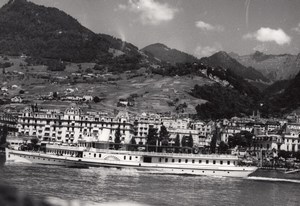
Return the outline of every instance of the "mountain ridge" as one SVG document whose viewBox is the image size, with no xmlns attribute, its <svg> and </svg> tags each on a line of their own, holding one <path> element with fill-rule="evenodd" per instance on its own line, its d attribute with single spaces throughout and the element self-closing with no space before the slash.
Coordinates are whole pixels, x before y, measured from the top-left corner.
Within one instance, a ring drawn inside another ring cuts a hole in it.
<svg viewBox="0 0 300 206">
<path fill-rule="evenodd" d="M 246 67 L 241 64 L 236 60 L 230 56 L 227 52 L 223 51 L 220 51 L 208 57 L 204 57 L 199 60 L 203 63 L 203 64 L 215 67 L 222 67 L 226 69 L 229 69 L 237 75 L 249 80 L 255 81 L 259 81 L 268 82 L 270 81 L 265 77 L 258 71 L 251 67 Z"/>
<path fill-rule="evenodd" d="M 105 34 L 97 34 L 83 26 L 73 17 L 58 9 L 35 4 L 25 0 L 11 0 L 0 9 L 0 53 L 16 56 L 24 54 L 29 56 L 53 59 L 59 59 L 64 61 L 77 62 L 104 62 L 116 58 L 109 49 L 121 50 L 126 61 L 131 61 L 130 58 L 136 60 L 137 57 L 140 61 L 143 58 L 136 46 Z"/>
<path fill-rule="evenodd" d="M 232 55 L 232 57 L 238 61 L 238 62 L 247 67 L 252 67 L 259 71 L 265 76 L 272 81 L 291 79 L 297 75 L 297 74 L 300 70 L 300 53 L 296 55 L 288 54 L 280 54 L 276 55 L 272 54 L 266 54 L 262 52 L 256 51 L 252 54 L 246 55 Z"/>
<path fill-rule="evenodd" d="M 25 0 L 11 0 L 0 9 L 0 53 L 11 55 L 19 56 L 23 54 L 29 57 L 55 59 L 60 61 L 75 62 L 89 62 L 96 63 L 97 67 L 85 69 L 98 74 L 102 73 L 121 74 L 129 78 L 140 77 L 142 83 L 150 78 L 154 73 L 159 74 L 163 77 L 167 76 L 172 77 L 170 83 L 176 85 L 176 79 L 178 76 L 183 77 L 189 77 L 183 80 L 189 81 L 194 80 L 200 87 L 195 87 L 193 91 L 193 96 L 200 99 L 204 98 L 201 93 L 202 91 L 207 92 L 206 101 L 213 101 L 212 104 L 202 108 L 198 107 L 199 112 L 212 107 L 219 107 L 218 111 L 210 110 L 213 112 L 218 112 L 217 115 L 222 114 L 222 105 L 225 105 L 229 112 L 225 115 L 237 115 L 241 111 L 245 114 L 249 114 L 250 110 L 254 107 L 261 97 L 260 91 L 248 82 L 254 81 L 265 82 L 269 81 L 260 72 L 251 67 L 247 67 L 243 65 L 231 56 L 238 56 L 237 54 L 229 53 L 222 51 L 200 60 L 193 56 L 175 49 L 172 49 L 161 43 L 152 44 L 140 50 L 136 46 L 106 34 L 97 34 L 81 25 L 76 19 L 56 8 L 51 8 L 34 4 Z M 267 56 L 261 53 L 257 53 L 252 55 L 254 60 L 262 62 L 275 58 L 271 55 Z M 121 75 L 116 80 L 107 78 L 108 84 L 121 80 Z M 217 85 L 201 87 L 204 84 L 209 84 L 214 81 Z M 164 95 L 168 96 L 169 92 L 167 83 Z M 181 90 L 189 95 L 188 90 L 193 88 L 185 88 Z M 229 110 L 235 106 L 235 112 L 231 114 Z M 161 90 L 161 88 L 157 88 L 152 95 Z M 293 54 L 287 57 L 294 58 Z M 82 72 L 79 69 L 73 72 Z M 158 97 L 157 102 L 162 100 Z M 300 53 L 296 58 L 300 58 Z M 280 57 L 285 57 L 288 55 L 283 55 Z M 124 71 L 134 71 L 126 73 Z M 151 84 L 156 84 L 154 80 Z M 290 89 L 295 93 L 295 89 Z M 143 94 L 147 97 L 148 93 Z M 140 73 L 136 71 L 141 69 Z M 130 82 L 134 85 L 134 81 Z"/>
<path fill-rule="evenodd" d="M 199 60 L 197 58 L 187 53 L 180 51 L 176 49 L 172 49 L 165 45 L 161 43 L 153 43 L 155 44 L 151 44 L 141 49 L 141 51 L 142 51 L 153 56 L 154 57 L 164 62 L 171 63 L 169 64 L 175 65 L 178 63 L 191 63 L 196 62 Z"/>
</svg>

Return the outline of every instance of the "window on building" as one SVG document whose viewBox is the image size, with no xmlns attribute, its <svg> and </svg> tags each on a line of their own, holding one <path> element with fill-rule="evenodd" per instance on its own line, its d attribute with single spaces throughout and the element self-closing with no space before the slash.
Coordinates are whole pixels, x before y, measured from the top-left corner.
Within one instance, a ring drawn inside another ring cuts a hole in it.
<svg viewBox="0 0 300 206">
<path fill-rule="evenodd" d="M 209 164 L 209 160 L 206 160 L 206 164 Z"/>
</svg>

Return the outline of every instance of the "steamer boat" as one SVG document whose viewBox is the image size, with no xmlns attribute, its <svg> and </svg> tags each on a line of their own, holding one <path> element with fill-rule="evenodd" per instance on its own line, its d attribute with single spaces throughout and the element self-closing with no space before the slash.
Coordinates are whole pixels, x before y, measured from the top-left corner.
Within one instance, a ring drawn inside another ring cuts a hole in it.
<svg viewBox="0 0 300 206">
<path fill-rule="evenodd" d="M 136 169 L 136 170 L 150 173 L 171 174 L 196 175 L 220 176 L 237 177 L 246 177 L 257 169 L 257 167 L 249 166 L 239 166 L 239 157 L 232 155 L 220 155 L 212 154 L 208 155 L 198 154 L 168 153 L 148 152 L 130 151 L 120 150 L 100 149 L 91 147 L 87 147 L 56 145 L 47 144 L 43 151 L 36 152 L 30 151 L 22 151 L 11 148 L 6 148 L 6 164 L 17 163 L 32 163 L 50 165 L 55 165 L 71 167 L 104 167 L 127 168 Z"/>
</svg>

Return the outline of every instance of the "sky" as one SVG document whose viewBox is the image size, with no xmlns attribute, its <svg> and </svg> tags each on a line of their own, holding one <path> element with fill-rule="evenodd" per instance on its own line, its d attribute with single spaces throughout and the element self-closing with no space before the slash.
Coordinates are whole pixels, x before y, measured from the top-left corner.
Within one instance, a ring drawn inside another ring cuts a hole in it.
<svg viewBox="0 0 300 206">
<path fill-rule="evenodd" d="M 208 56 L 218 51 L 234 52 L 243 55 L 259 51 L 269 54 L 282 54 L 287 53 L 296 54 L 300 53 L 300 0 L 29 0 L 37 4 L 54 7 L 64 11 L 74 17 L 83 25 L 96 33 L 105 33 L 122 39 L 135 45 L 140 49 L 150 44 L 157 43 L 162 43 L 168 46 L 188 53 L 198 57 Z M 0 7 L 8 1 L 9 0 L 0 0 Z"/>
</svg>

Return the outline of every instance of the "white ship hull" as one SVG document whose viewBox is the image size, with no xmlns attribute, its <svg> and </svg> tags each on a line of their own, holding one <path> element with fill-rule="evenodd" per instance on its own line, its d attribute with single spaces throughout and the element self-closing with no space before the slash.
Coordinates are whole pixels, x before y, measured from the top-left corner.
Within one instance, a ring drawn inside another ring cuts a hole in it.
<svg viewBox="0 0 300 206">
<path fill-rule="evenodd" d="M 21 151 L 6 149 L 6 164 L 17 163 L 29 163 L 51 165 L 55 165 L 71 167 L 104 167 L 127 168 L 134 169 L 148 173 L 165 174 L 190 175 L 220 176 L 229 177 L 246 177 L 252 173 L 258 168 L 254 167 L 248 167 L 232 165 L 228 165 L 196 164 L 191 162 L 185 163 L 156 162 L 144 162 L 143 160 L 144 156 L 138 155 L 132 155 L 135 153 L 121 153 L 121 154 L 102 152 L 103 153 L 89 152 L 85 152 L 82 158 L 66 156 L 58 156 L 54 154 L 50 154 Z M 153 161 L 157 158 L 159 157 L 153 157 Z"/>
<path fill-rule="evenodd" d="M 60 156 L 46 154 L 35 152 L 22 151 L 12 150 L 6 148 L 6 160 L 5 164 L 9 165 L 10 164 L 21 164 L 25 163 L 29 164 L 33 164 L 54 165 L 59 166 L 76 167 L 80 165 L 75 162 L 79 159 L 77 158 L 76 158 Z"/>
<path fill-rule="evenodd" d="M 97 167 L 105 167 L 126 168 L 130 168 L 135 169 L 139 171 L 143 171 L 147 173 L 160 174 L 166 174 L 189 175 L 197 175 L 212 176 L 235 177 L 247 177 L 252 173 L 257 170 L 257 167 L 238 167 L 240 166 L 232 167 L 204 167 L 206 166 L 201 167 L 199 166 L 195 167 L 186 165 L 187 166 L 176 165 L 178 166 L 172 166 L 164 164 L 146 163 L 133 163 L 103 160 L 99 160 L 95 161 L 91 160 L 83 159 L 79 162 L 82 166 Z"/>
</svg>

